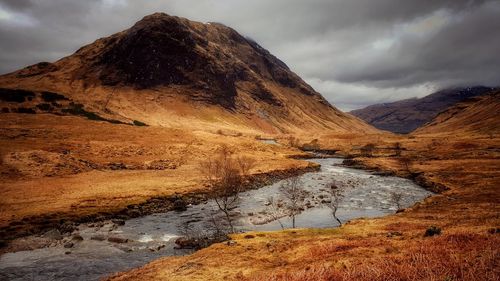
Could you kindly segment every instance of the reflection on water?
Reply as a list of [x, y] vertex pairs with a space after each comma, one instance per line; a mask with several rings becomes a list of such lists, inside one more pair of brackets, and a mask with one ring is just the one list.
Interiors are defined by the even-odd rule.
[[[163, 256], [187, 254], [187, 250], [174, 250], [174, 241], [180, 234], [180, 225], [187, 221], [192, 225], [203, 227], [209, 218], [208, 213], [216, 207], [211, 201], [188, 207], [186, 212], [170, 212], [156, 214], [129, 220], [122, 227], [109, 222], [98, 226], [81, 225], [78, 232], [83, 237], [83, 241], [74, 243], [73, 248], [64, 248], [62, 245], [29, 251], [5, 254], [0, 259], [0, 280], [95, 280], [112, 273], [136, 267]], [[312, 227], [321, 228], [338, 226], [331, 214], [330, 209], [323, 206], [320, 202], [329, 196], [325, 185], [334, 179], [344, 190], [344, 197], [336, 215], [343, 221], [361, 217], [375, 217], [395, 213], [395, 207], [390, 198], [391, 194], [396, 191], [403, 194], [402, 206], [406, 207], [432, 194], [410, 181], [396, 177], [385, 177], [373, 175], [368, 172], [339, 166], [341, 159], [312, 159], [311, 161], [321, 164], [321, 171], [304, 174], [301, 178], [304, 186], [310, 193], [307, 199], [309, 207], [296, 217], [296, 227]], [[238, 230], [276, 230], [281, 228], [277, 221], [260, 224], [253, 223], [266, 221], [267, 212], [266, 201], [269, 196], [277, 196], [281, 182], [272, 185], [240, 194], [241, 202], [239, 208], [234, 211], [239, 214], [237, 224]], [[106, 238], [115, 236], [130, 239], [127, 243], [109, 243]], [[291, 227], [291, 219], [285, 217], [280, 220], [287, 227]]]

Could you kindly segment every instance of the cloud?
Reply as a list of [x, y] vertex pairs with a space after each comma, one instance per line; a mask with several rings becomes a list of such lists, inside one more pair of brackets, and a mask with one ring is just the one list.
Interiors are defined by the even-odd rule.
[[375, 103], [426, 95], [439, 88], [452, 86], [481, 84], [490, 86], [500, 84], [500, 57], [497, 53], [500, 48], [500, 1], [444, 0], [343, 0], [272, 0], [237, 1], [233, 0], [172, 0], [168, 1], [114, 0], [67, 1], [59, 0], [0, 0], [0, 73], [8, 72], [39, 61], [52, 61], [72, 53], [81, 46], [92, 42], [96, 39], [125, 29], [147, 14], [160, 11], [204, 22], [221, 22], [252, 38], [288, 64], [290, 68], [302, 77], [339, 108], [347, 110]]

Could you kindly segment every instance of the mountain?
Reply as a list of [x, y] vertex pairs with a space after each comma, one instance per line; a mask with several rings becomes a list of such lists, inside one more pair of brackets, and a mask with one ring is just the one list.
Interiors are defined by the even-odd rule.
[[415, 98], [398, 101], [390, 103], [377, 104], [369, 106], [365, 108], [351, 111], [350, 113], [364, 120], [377, 128], [397, 133], [409, 133], [433, 119], [438, 114], [449, 107], [457, 103], [473, 97], [482, 95], [491, 91], [493, 88], [479, 86], [478, 87], [458, 88], [442, 90], [422, 98]]
[[[345, 138], [379, 131], [355, 117], [337, 110], [278, 59], [256, 43], [222, 24], [212, 23], [205, 24], [159, 13], [145, 17], [130, 28], [80, 48], [76, 53], [52, 63], [42, 62], [0, 77], [0, 178], [2, 193], [0, 208], [0, 232], [3, 240], [56, 227], [63, 221], [80, 221], [130, 211], [131, 203], [147, 207], [132, 211], [131, 216], [157, 211], [157, 205], [170, 206], [156, 200], [207, 192], [207, 187], [199, 165], [216, 154], [219, 148], [226, 147], [233, 155], [257, 163], [251, 172], [262, 183], [316, 169], [317, 165], [297, 159], [297, 146], [309, 143], [321, 134], [330, 134]], [[277, 139], [272, 144], [264, 142], [260, 136]]]
[[[337, 110], [282, 62], [254, 41], [219, 23], [200, 23], [162, 13], [156, 13], [145, 17], [129, 29], [101, 39], [81, 48], [77, 52], [54, 63], [43, 62], [0, 77], [1, 95], [32, 95], [31, 100], [4, 107], [4, 112], [22, 112], [74, 114], [117, 123], [132, 123], [207, 130], [221, 128], [242, 131], [254, 131], [268, 133], [290, 133], [329, 130], [337, 132], [375, 132], [376, 130], [350, 115]], [[60, 102], [52, 105], [41, 96], [45, 95], [60, 96]], [[16, 94], [12, 90], [21, 91]]]
[[498, 115], [500, 111], [500, 91], [496, 90], [486, 95], [475, 97], [463, 102], [457, 104], [444, 111], [438, 115], [430, 122], [415, 131], [414, 134], [461, 134], [461, 133], [477, 135], [489, 135], [491, 136], [500, 134], [500, 119]]

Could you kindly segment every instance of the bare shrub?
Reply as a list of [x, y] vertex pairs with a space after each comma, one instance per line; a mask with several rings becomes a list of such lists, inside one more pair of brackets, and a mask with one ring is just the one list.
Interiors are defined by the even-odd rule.
[[361, 150], [361, 154], [366, 157], [372, 157], [373, 155], [373, 153], [376, 147], [375, 144], [371, 143], [369, 143], [359, 149]]
[[424, 237], [429, 237], [442, 234], [441, 233], [441, 228], [440, 228], [436, 226], [430, 226], [425, 232]]
[[255, 165], [255, 160], [247, 157], [238, 157], [235, 160], [230, 149], [225, 145], [220, 148], [216, 157], [207, 159], [207, 160], [200, 163], [200, 170], [206, 180], [211, 186], [213, 190], [212, 194], [212, 198], [216, 204], [220, 212], [222, 212], [229, 226], [231, 234], [235, 232], [231, 211], [238, 207], [239, 201], [239, 192], [241, 192], [244, 184], [244, 178], [248, 177], [250, 169]]
[[175, 241], [178, 248], [189, 249], [199, 249], [207, 247], [214, 243], [222, 242], [228, 239], [229, 229], [220, 219], [216, 217], [218, 212], [212, 211], [208, 213], [209, 219], [205, 225], [199, 225], [197, 226], [193, 224], [188, 220], [183, 221], [179, 226], [179, 232], [182, 236]]
[[236, 163], [238, 167], [242, 177], [248, 177], [250, 174], [250, 170], [256, 166], [257, 161], [253, 158], [252, 158], [245, 156], [240, 156], [236, 158]]
[[400, 142], [396, 142], [394, 148], [395, 152], [395, 156], [399, 157], [401, 156], [402, 148], [401, 144]]
[[284, 226], [281, 221], [280, 219], [285, 216], [287, 214], [283, 214], [281, 206], [273, 196], [271, 196], [267, 199], [266, 203], [267, 207], [266, 213], [270, 215], [272, 219], [278, 222], [282, 230], [284, 230]]
[[400, 210], [402, 208], [402, 204], [403, 194], [399, 192], [392, 192], [390, 196], [390, 199], [391, 203], [395, 205], [397, 209], [395, 210]]
[[325, 203], [331, 210], [332, 216], [339, 224], [340, 227], [342, 224], [341, 220], [337, 217], [337, 212], [344, 197], [344, 195], [342, 189], [340, 188], [338, 183], [334, 181], [332, 181], [332, 182], [328, 184], [328, 190], [330, 197], [330, 202]]
[[303, 184], [299, 177], [294, 177], [285, 181], [280, 187], [280, 193], [284, 200], [283, 208], [285, 208], [288, 214], [292, 219], [292, 228], [295, 228], [295, 221], [296, 215], [300, 214], [300, 212], [304, 209], [305, 205], [304, 201], [307, 196], [308, 192], [303, 188]]
[[411, 173], [410, 169], [412, 161], [409, 157], [401, 157], [399, 160], [406, 172]]

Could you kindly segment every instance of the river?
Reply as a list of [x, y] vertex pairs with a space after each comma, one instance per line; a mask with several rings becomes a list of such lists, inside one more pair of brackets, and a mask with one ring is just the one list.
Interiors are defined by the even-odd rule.
[[[62, 241], [51, 247], [5, 254], [0, 257], [0, 280], [96, 280], [110, 274], [140, 266], [160, 257], [189, 254], [190, 250], [179, 250], [174, 248], [176, 238], [180, 236], [188, 223], [196, 231], [200, 231], [208, 224], [209, 218], [207, 214], [216, 209], [212, 200], [201, 204], [190, 206], [183, 212], [174, 211], [155, 214], [128, 220], [123, 226], [109, 222], [80, 225], [78, 231], [83, 240], [70, 242], [74, 244], [71, 248], [65, 248]], [[390, 196], [395, 192], [402, 194], [401, 207], [407, 207], [433, 194], [409, 180], [397, 177], [375, 175], [369, 172], [342, 166], [340, 158], [310, 159], [322, 166], [319, 171], [307, 173], [300, 177], [304, 187], [309, 193], [307, 199], [308, 207], [296, 217], [296, 228], [325, 228], [339, 226], [331, 214], [331, 210], [323, 204], [329, 199], [328, 184], [334, 179], [342, 189], [344, 194], [337, 215], [343, 222], [360, 217], [377, 217], [395, 213], [396, 207]], [[236, 215], [236, 228], [240, 231], [249, 231], [253, 230], [264, 231], [281, 229], [280, 222], [270, 219], [270, 210], [266, 203], [270, 196], [278, 197], [281, 182], [261, 188], [240, 193], [240, 203], [238, 208], [233, 211]], [[107, 241], [110, 236], [128, 239], [128, 243], [116, 243]], [[279, 220], [286, 227], [291, 227], [291, 218], [284, 217]]]

